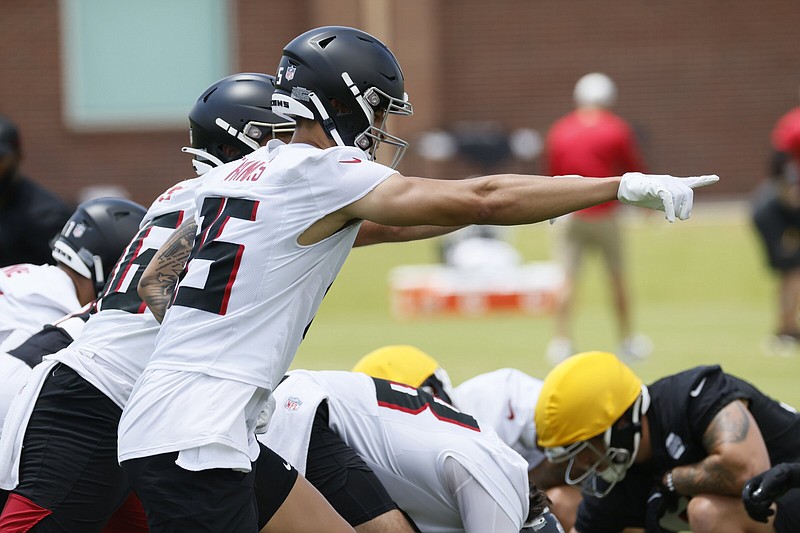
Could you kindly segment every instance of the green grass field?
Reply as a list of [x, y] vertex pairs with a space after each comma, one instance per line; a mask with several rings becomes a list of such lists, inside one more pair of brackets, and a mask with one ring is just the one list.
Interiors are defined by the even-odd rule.
[[[659, 213], [631, 210], [627, 228], [627, 252], [636, 327], [654, 340], [655, 350], [651, 357], [632, 366], [646, 382], [700, 364], [720, 363], [724, 369], [750, 381], [769, 394], [789, 404], [800, 407], [800, 387], [796, 387], [800, 369], [800, 350], [793, 357], [767, 356], [761, 344], [774, 327], [776, 280], [765, 264], [760, 245], [750, 225], [746, 204], [698, 203], [690, 220], [669, 225]], [[382, 345], [400, 343], [416, 345], [440, 360], [456, 384], [478, 373], [504, 367], [514, 367], [543, 379], [550, 367], [543, 355], [553, 329], [552, 318], [503, 313], [477, 318], [441, 317], [403, 321], [391, 317], [387, 274], [393, 266], [436, 262], [438, 246], [432, 240], [412, 243], [386, 244], [354, 250], [327, 296], [295, 360], [294, 368], [347, 369], [362, 355]], [[614, 350], [617, 342], [604, 273], [594, 257], [586, 263], [580, 289], [574, 341], [580, 350]], [[552, 230], [547, 223], [510, 229], [512, 242], [529, 261], [550, 259]]]

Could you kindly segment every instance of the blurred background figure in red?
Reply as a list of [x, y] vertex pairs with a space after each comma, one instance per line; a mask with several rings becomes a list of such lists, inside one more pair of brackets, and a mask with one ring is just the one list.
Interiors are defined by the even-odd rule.
[[[646, 358], [652, 350], [652, 342], [643, 335], [634, 333], [632, 326], [629, 289], [626, 277], [618, 201], [612, 201], [576, 212], [559, 220], [557, 227], [557, 253], [564, 269], [565, 280], [556, 315], [555, 336], [549, 343], [546, 354], [551, 364], [557, 364], [576, 352], [573, 342], [572, 324], [577, 285], [583, 258], [587, 251], [600, 252], [607, 271], [620, 343], [617, 352], [621, 358], [628, 360]], [[633, 171], [645, 171], [637, 140], [630, 125], [610, 110], [616, 102], [617, 90], [615, 83], [605, 74], [597, 72], [584, 75], [575, 85], [574, 94], [575, 109], [555, 122], [547, 134], [545, 145], [546, 174], [555, 176], [575, 174], [579, 175], [605, 177]]]
[[800, 105], [785, 113], [776, 123], [771, 136], [773, 152], [769, 170], [769, 180], [757, 190], [753, 206], [753, 221], [761, 239], [769, 265], [779, 277], [777, 300], [777, 323], [774, 337], [770, 337], [767, 347], [768, 351], [788, 354], [800, 341], [800, 326], [798, 322], [798, 308], [800, 301]]

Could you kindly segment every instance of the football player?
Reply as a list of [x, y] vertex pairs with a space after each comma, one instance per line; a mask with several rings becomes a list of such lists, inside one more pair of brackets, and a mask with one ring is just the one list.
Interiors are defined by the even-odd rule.
[[529, 481], [538, 488], [546, 490], [550, 501], [549, 507], [565, 528], [571, 527], [577, 506], [581, 498], [580, 491], [564, 484], [563, 467], [546, 462], [544, 454], [536, 445], [536, 431], [533, 414], [542, 383], [540, 379], [532, 377], [516, 369], [506, 368], [478, 375], [452, 389], [448, 374], [433, 357], [413, 346], [401, 345], [390, 345], [372, 351], [356, 363], [352, 370], [365, 373], [371, 376], [417, 387], [441, 398], [493, 428], [502, 441], [527, 460]]
[[52, 243], [52, 253], [57, 265], [39, 265], [25, 264], [13, 265], [0, 269], [0, 352], [6, 352], [16, 347], [44, 326], [78, 310], [95, 299], [125, 247], [136, 232], [145, 211], [143, 207], [126, 199], [109, 197], [90, 200], [79, 205]]
[[626, 527], [646, 527], [648, 531], [738, 532], [799, 531], [800, 523], [800, 495], [788, 493], [784, 505], [779, 506], [776, 518], [762, 524], [749, 519], [740, 499], [745, 482], [774, 463], [797, 460], [800, 453], [800, 413], [768, 397], [752, 385], [723, 371], [719, 366], [701, 366], [665, 377], [647, 386], [612, 353], [588, 352], [573, 356], [555, 367], [546, 377], [534, 412], [539, 442], [550, 461], [566, 464], [565, 483], [581, 486], [584, 491], [573, 532], [620, 532]]
[[85, 316], [91, 311], [96, 297], [128, 242], [135, 233], [145, 211], [142, 206], [121, 198], [101, 198], [82, 203], [70, 217], [61, 232], [51, 243], [52, 253], [57, 265], [18, 264], [0, 269], [0, 425], [4, 418], [10, 401], [27, 379], [33, 362], [41, 360], [23, 345], [34, 335], [39, 339], [53, 334], [46, 326], [72, 313]]
[[368, 469], [375, 473], [396, 503], [413, 523], [417, 531], [516, 533], [527, 527], [552, 525], [547, 531], [561, 531], [548, 509], [537, 508], [535, 515], [529, 516], [530, 493], [525, 460], [502, 442], [493, 430], [424, 390], [354, 372], [320, 371], [292, 371], [273, 392], [277, 407], [266, 432], [260, 439], [303, 472], [345, 517], [354, 506], [369, 501], [370, 487], [352, 482], [351, 477], [360, 478], [359, 470]]
[[[35, 367], [25, 388], [14, 398], [0, 443], [0, 487], [14, 490], [0, 518], [0, 531], [13, 523], [23, 531], [98, 531], [122, 502], [133, 509], [125, 526], [134, 530], [148, 530], [128, 496], [130, 489], [116, 458], [117, 424], [124, 403], [150, 355], [159, 325], [137, 294], [137, 282], [150, 258], [183, 219], [194, 217], [193, 195], [202, 177], [177, 183], [157, 198], [146, 213], [136, 236], [126, 238], [127, 247], [95, 305], [96, 312], [82, 328], [59, 327], [60, 332], [26, 348], [27, 359], [31, 362], [57, 350], [74, 337], [73, 343]], [[291, 132], [291, 125], [271, 112], [268, 104], [273, 88], [271, 76], [246, 73], [226, 77], [207, 89], [189, 113], [192, 149], [201, 173], [210, 164], [227, 162], [258, 147], [259, 143]], [[269, 522], [274, 531], [287, 527], [287, 520], [301, 518], [299, 523], [324, 524], [332, 531], [352, 531], [324, 500], [294, 469], [286, 470], [281, 459], [267, 451], [259, 457], [261, 467], [274, 473], [273, 508], [249, 509], [258, 515], [259, 526]], [[210, 482], [204, 488], [214, 491], [219, 502], [224, 502], [227, 495]], [[192, 515], [188, 513], [180, 527], [192, 528]], [[286, 502], [279, 517], [276, 506]], [[117, 512], [111, 520], [123, 521]], [[215, 523], [218, 531], [229, 530]]]
[[[289, 366], [309, 324], [352, 247], [362, 220], [393, 226], [457, 226], [474, 223], [517, 224], [537, 222], [619, 197], [624, 202], [665, 211], [669, 220], [689, 218], [693, 201], [692, 188], [718, 181], [717, 176], [683, 178], [630, 174], [620, 177], [593, 179], [502, 175], [455, 181], [403, 177], [393, 169], [409, 144], [387, 131], [389, 116], [409, 116], [413, 111], [405, 91], [403, 74], [393, 53], [375, 37], [351, 27], [323, 27], [308, 31], [286, 45], [277, 70], [272, 110], [297, 120], [291, 143], [271, 142], [240, 160], [216, 168], [207, 173], [195, 196], [199, 237], [184, 275], [179, 267], [181, 250], [173, 258], [163, 246], [154, 259], [154, 276], [142, 278], [168, 291], [175, 277], [182, 276], [162, 325], [153, 354], [124, 408], [119, 431], [119, 459], [151, 518], [165, 527], [180, 521], [187, 498], [210, 470], [218, 474], [214, 482], [239, 496], [219, 511], [214, 497], [193, 502], [194, 516], [212, 522], [239, 516], [238, 509], [253, 497], [241, 479], [259, 453], [254, 431], [273, 391]], [[374, 161], [379, 147], [394, 147], [389, 167]], [[157, 316], [165, 314], [167, 301], [159, 297], [147, 302]], [[252, 530], [255, 524], [242, 515], [242, 528]]]

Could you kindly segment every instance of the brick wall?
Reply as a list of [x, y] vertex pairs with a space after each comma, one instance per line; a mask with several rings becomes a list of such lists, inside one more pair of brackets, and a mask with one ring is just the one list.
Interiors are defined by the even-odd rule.
[[[360, 25], [388, 42], [400, 58], [417, 116], [398, 123], [397, 130], [412, 141], [422, 129], [450, 126], [464, 120], [498, 120], [505, 128], [531, 127], [543, 133], [556, 118], [570, 109], [573, 83], [584, 73], [598, 69], [612, 75], [620, 90], [618, 109], [640, 132], [650, 170], [680, 174], [719, 172], [724, 181], [702, 195], [745, 195], [762, 176], [769, 151], [768, 136], [775, 119], [797, 103], [800, 83], [800, 38], [797, 33], [800, 5], [796, 0], [696, 1], [483, 0], [229, 0], [235, 15], [235, 70], [273, 71], [282, 45], [301, 31], [320, 24]], [[62, 120], [59, 2], [55, 0], [0, 0], [0, 113], [11, 116], [21, 127], [25, 152], [24, 171], [70, 201], [83, 186], [103, 183], [124, 185], [138, 202], [147, 203], [166, 186], [191, 174], [188, 158], [177, 149], [186, 143], [186, 130], [91, 134], [68, 131]], [[399, 169], [408, 174], [461, 176], [478, 170], [463, 161], [430, 165], [412, 151]], [[502, 165], [495, 170], [539, 171], [535, 163]]]

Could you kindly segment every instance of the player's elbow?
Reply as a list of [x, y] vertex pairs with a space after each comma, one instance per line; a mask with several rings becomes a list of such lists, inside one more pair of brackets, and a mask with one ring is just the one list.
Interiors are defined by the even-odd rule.
[[505, 214], [509, 212], [510, 208], [509, 198], [495, 189], [489, 188], [484, 190], [480, 190], [468, 207], [472, 220], [466, 221], [473, 224], [502, 224], [505, 220]]

